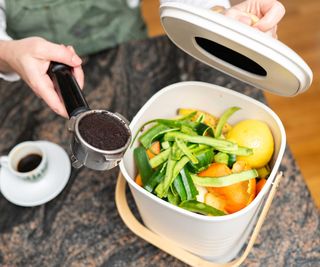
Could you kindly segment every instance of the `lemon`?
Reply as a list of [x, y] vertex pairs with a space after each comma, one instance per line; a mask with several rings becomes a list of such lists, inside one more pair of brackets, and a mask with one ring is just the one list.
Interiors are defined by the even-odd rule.
[[236, 142], [238, 145], [248, 147], [253, 149], [253, 154], [249, 156], [238, 156], [236, 160], [244, 160], [253, 168], [259, 168], [265, 166], [270, 160], [273, 154], [274, 150], [274, 142], [272, 134], [267, 124], [258, 120], [250, 119], [248, 120], [244, 120], [236, 124], [229, 132], [227, 136], [228, 140]]

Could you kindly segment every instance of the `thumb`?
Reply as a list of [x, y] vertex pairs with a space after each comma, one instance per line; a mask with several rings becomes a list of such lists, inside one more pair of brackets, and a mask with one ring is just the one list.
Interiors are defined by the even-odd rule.
[[280, 21], [283, 17], [285, 13], [285, 9], [283, 5], [279, 2], [277, 1], [264, 15], [254, 26], [260, 30], [265, 32], [268, 31], [272, 30]]

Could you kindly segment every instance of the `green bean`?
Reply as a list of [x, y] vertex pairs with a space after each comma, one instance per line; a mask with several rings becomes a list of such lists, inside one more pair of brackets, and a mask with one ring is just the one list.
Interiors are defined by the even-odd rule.
[[185, 189], [186, 195], [187, 200], [192, 200], [196, 199], [197, 194], [198, 196], [198, 191], [194, 184], [191, 176], [189, 172], [186, 168], [183, 168], [180, 172], [181, 178]]
[[198, 160], [189, 149], [185, 143], [181, 140], [177, 138], [176, 137], [175, 141], [177, 145], [184, 154], [185, 155], [190, 159], [192, 163], [197, 164], [198, 162]]
[[163, 168], [160, 168], [155, 172], [153, 174], [147, 181], [143, 186], [147, 191], [152, 192], [155, 187], [164, 179], [165, 172], [161, 169]]
[[213, 149], [211, 148], [207, 148], [209, 149], [204, 149], [195, 153], [195, 155], [198, 161], [198, 163], [196, 164], [189, 162], [187, 166], [190, 171], [194, 173], [198, 173], [203, 170], [207, 168], [213, 161], [214, 155]]
[[214, 216], [221, 216], [226, 215], [226, 213], [213, 207], [201, 202], [199, 202], [195, 200], [186, 200], [188, 201], [181, 202], [179, 206], [180, 207], [185, 209], [189, 211], [199, 213], [203, 215]]
[[189, 161], [189, 158], [186, 156], [185, 156], [181, 158], [176, 164], [173, 171], [173, 178], [175, 178], [180, 172]]
[[258, 172], [254, 169], [250, 170], [248, 170], [237, 173], [234, 173], [229, 175], [218, 177], [200, 177], [196, 175], [192, 174], [191, 175], [193, 181], [196, 185], [208, 187], [223, 187], [227, 186], [244, 181], [245, 181], [258, 177]]
[[187, 200], [187, 195], [181, 175], [179, 174], [175, 179], [173, 183], [173, 185], [175, 189], [179, 195], [179, 196], [182, 202], [183, 201]]
[[215, 156], [214, 154], [214, 162], [221, 163], [223, 163], [227, 165], [229, 161], [229, 157], [227, 153], [222, 152], [218, 152]]
[[178, 129], [173, 129], [167, 126], [160, 124], [156, 124], [156, 125], [152, 127], [142, 134], [139, 138], [139, 140], [143, 146], [147, 149], [150, 147], [153, 141], [154, 140], [161, 135], [171, 131], [177, 130]]
[[149, 160], [149, 162], [152, 168], [155, 168], [165, 162], [168, 158], [171, 152], [171, 148], [169, 146], [169, 148], [163, 151]]
[[155, 191], [158, 197], [162, 198], [167, 196], [169, 188], [173, 180], [173, 171], [176, 164], [176, 161], [171, 159], [170, 155], [169, 158], [167, 162], [166, 171], [164, 179], [156, 188]]
[[176, 137], [177, 138], [188, 142], [202, 144], [208, 145], [214, 147], [218, 147], [228, 149], [232, 149], [234, 150], [238, 148], [237, 144], [230, 141], [204, 136], [192, 136], [175, 131], [171, 131], [173, 132], [169, 132], [164, 135], [164, 140], [169, 141], [174, 141]]
[[174, 193], [174, 192], [171, 191], [171, 187], [168, 191], [167, 198], [169, 203], [174, 204], [172, 205], [178, 206], [181, 201], [180, 202], [180, 198], [179, 195]]
[[239, 107], [232, 107], [228, 109], [222, 114], [222, 115], [219, 120], [215, 130], [214, 132], [214, 136], [217, 138], [219, 138], [221, 136], [223, 128], [230, 116], [240, 109]]

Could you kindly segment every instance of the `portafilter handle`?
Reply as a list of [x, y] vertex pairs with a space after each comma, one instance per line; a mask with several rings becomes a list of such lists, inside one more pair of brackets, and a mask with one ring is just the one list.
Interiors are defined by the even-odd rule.
[[51, 62], [47, 73], [53, 82], [55, 89], [61, 98], [62, 98], [68, 114], [70, 118], [90, 109], [88, 104], [85, 99], [83, 94], [76, 80], [71, 71], [71, 67], [64, 64], [55, 62]]

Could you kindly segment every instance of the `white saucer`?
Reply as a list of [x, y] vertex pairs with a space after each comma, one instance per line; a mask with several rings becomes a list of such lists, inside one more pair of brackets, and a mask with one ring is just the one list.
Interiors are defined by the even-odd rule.
[[0, 170], [0, 191], [7, 200], [17, 205], [28, 207], [40, 205], [49, 201], [56, 197], [65, 187], [69, 179], [71, 171], [71, 166], [69, 158], [65, 150], [56, 144], [46, 141], [36, 141], [41, 145], [48, 155], [48, 165], [45, 176], [37, 181], [27, 181], [12, 175], [4, 166]]

